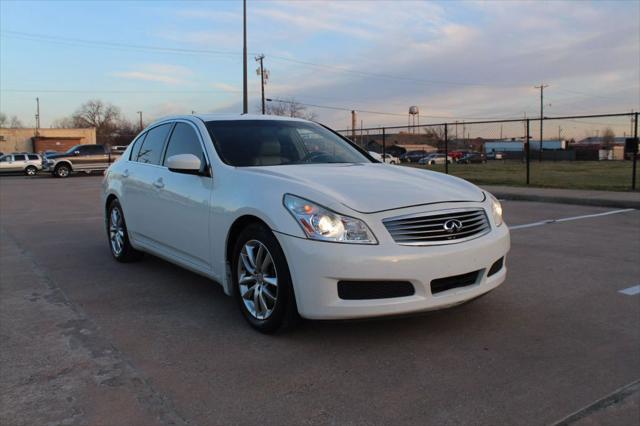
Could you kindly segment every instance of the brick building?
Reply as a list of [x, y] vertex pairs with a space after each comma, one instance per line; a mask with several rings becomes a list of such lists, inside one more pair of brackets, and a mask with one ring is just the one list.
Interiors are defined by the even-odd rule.
[[75, 128], [71, 129], [55, 128], [39, 128], [37, 137], [34, 128], [0, 128], [0, 152], [6, 153], [13, 152], [41, 152], [50, 150], [61, 152], [66, 151], [73, 146], [79, 144], [96, 144], [96, 128]]

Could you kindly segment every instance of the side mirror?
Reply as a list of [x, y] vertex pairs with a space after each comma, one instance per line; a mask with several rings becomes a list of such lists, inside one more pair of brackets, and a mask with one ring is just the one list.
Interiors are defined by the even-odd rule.
[[166, 164], [169, 170], [173, 172], [179, 173], [190, 174], [200, 174], [202, 164], [199, 158], [192, 154], [179, 154], [170, 157], [167, 159]]

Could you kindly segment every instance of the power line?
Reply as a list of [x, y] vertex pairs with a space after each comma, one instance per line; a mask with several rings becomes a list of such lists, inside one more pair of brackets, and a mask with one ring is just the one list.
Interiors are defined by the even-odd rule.
[[206, 93], [217, 93], [236, 92], [240, 92], [240, 90], [231, 89], [219, 90], [212, 89], [192, 90], [77, 90], [55, 89], [2, 89], [2, 92], [31, 93], [116, 93], [174, 93], [178, 94], [189, 93], [199, 94]]
[[[95, 45], [110, 48], [143, 50], [166, 53], [189, 54], [209, 54], [235, 56], [243, 56], [236, 52], [205, 49], [177, 48], [163, 47], [148, 45], [122, 43], [94, 40], [86, 40], [42, 34], [5, 30], [0, 33], [4, 37], [10, 37], [42, 41], [53, 43], [61, 43], [81, 45]], [[524, 84], [491, 84], [487, 83], [421, 79], [411, 77], [380, 73], [374, 73], [350, 69], [338, 66], [311, 62], [278, 55], [269, 55], [270, 58], [278, 60], [316, 68], [320, 68], [335, 72], [368, 77], [404, 81], [432, 85], [442, 85], [465, 86], [488, 87], [500, 88], [529, 87]]]
[[[271, 98], [265, 99], [270, 102], [277, 102], [293, 104], [297, 104], [309, 107], [326, 109], [344, 111], [348, 111], [350, 112], [354, 110], [360, 113], [393, 116], [407, 117], [407, 114], [377, 111], [366, 110], [358, 108], [351, 108], [316, 104], [299, 102], [294, 100], [287, 100]], [[421, 114], [422, 117], [438, 119], [468, 119], [479, 120], [492, 119], [497, 117], [470, 117], [448, 116], [443, 116], [427, 115]]]
[[94, 46], [100, 46], [109, 48], [126, 49], [154, 51], [165, 53], [208, 54], [217, 55], [242, 56], [238, 52], [204, 49], [180, 48], [163, 47], [159, 46], [112, 42], [96, 40], [87, 40], [56, 36], [5, 30], [0, 32], [1, 37], [11, 37], [21, 39], [36, 41], [43, 41], [55, 44], [64, 44]]

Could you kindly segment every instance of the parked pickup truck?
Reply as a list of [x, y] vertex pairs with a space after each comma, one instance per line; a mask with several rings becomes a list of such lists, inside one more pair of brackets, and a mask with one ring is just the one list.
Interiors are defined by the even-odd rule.
[[90, 173], [96, 171], [104, 171], [114, 162], [120, 158], [120, 154], [111, 152], [106, 146], [92, 144], [90, 145], [77, 145], [64, 153], [48, 155], [43, 161], [43, 165], [46, 170], [52, 173], [53, 176], [62, 178], [67, 177], [72, 173], [81, 172]]

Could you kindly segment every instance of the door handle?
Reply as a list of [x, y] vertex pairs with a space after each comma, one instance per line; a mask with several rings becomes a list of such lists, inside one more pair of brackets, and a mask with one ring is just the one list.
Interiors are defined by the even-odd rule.
[[129, 177], [129, 173], [128, 169], [125, 169], [122, 174], [122, 177], [126, 178]]
[[164, 186], [164, 182], [163, 184], [162, 178], [159, 178], [159, 179], [153, 182], [153, 186], [159, 189], [162, 189]]

